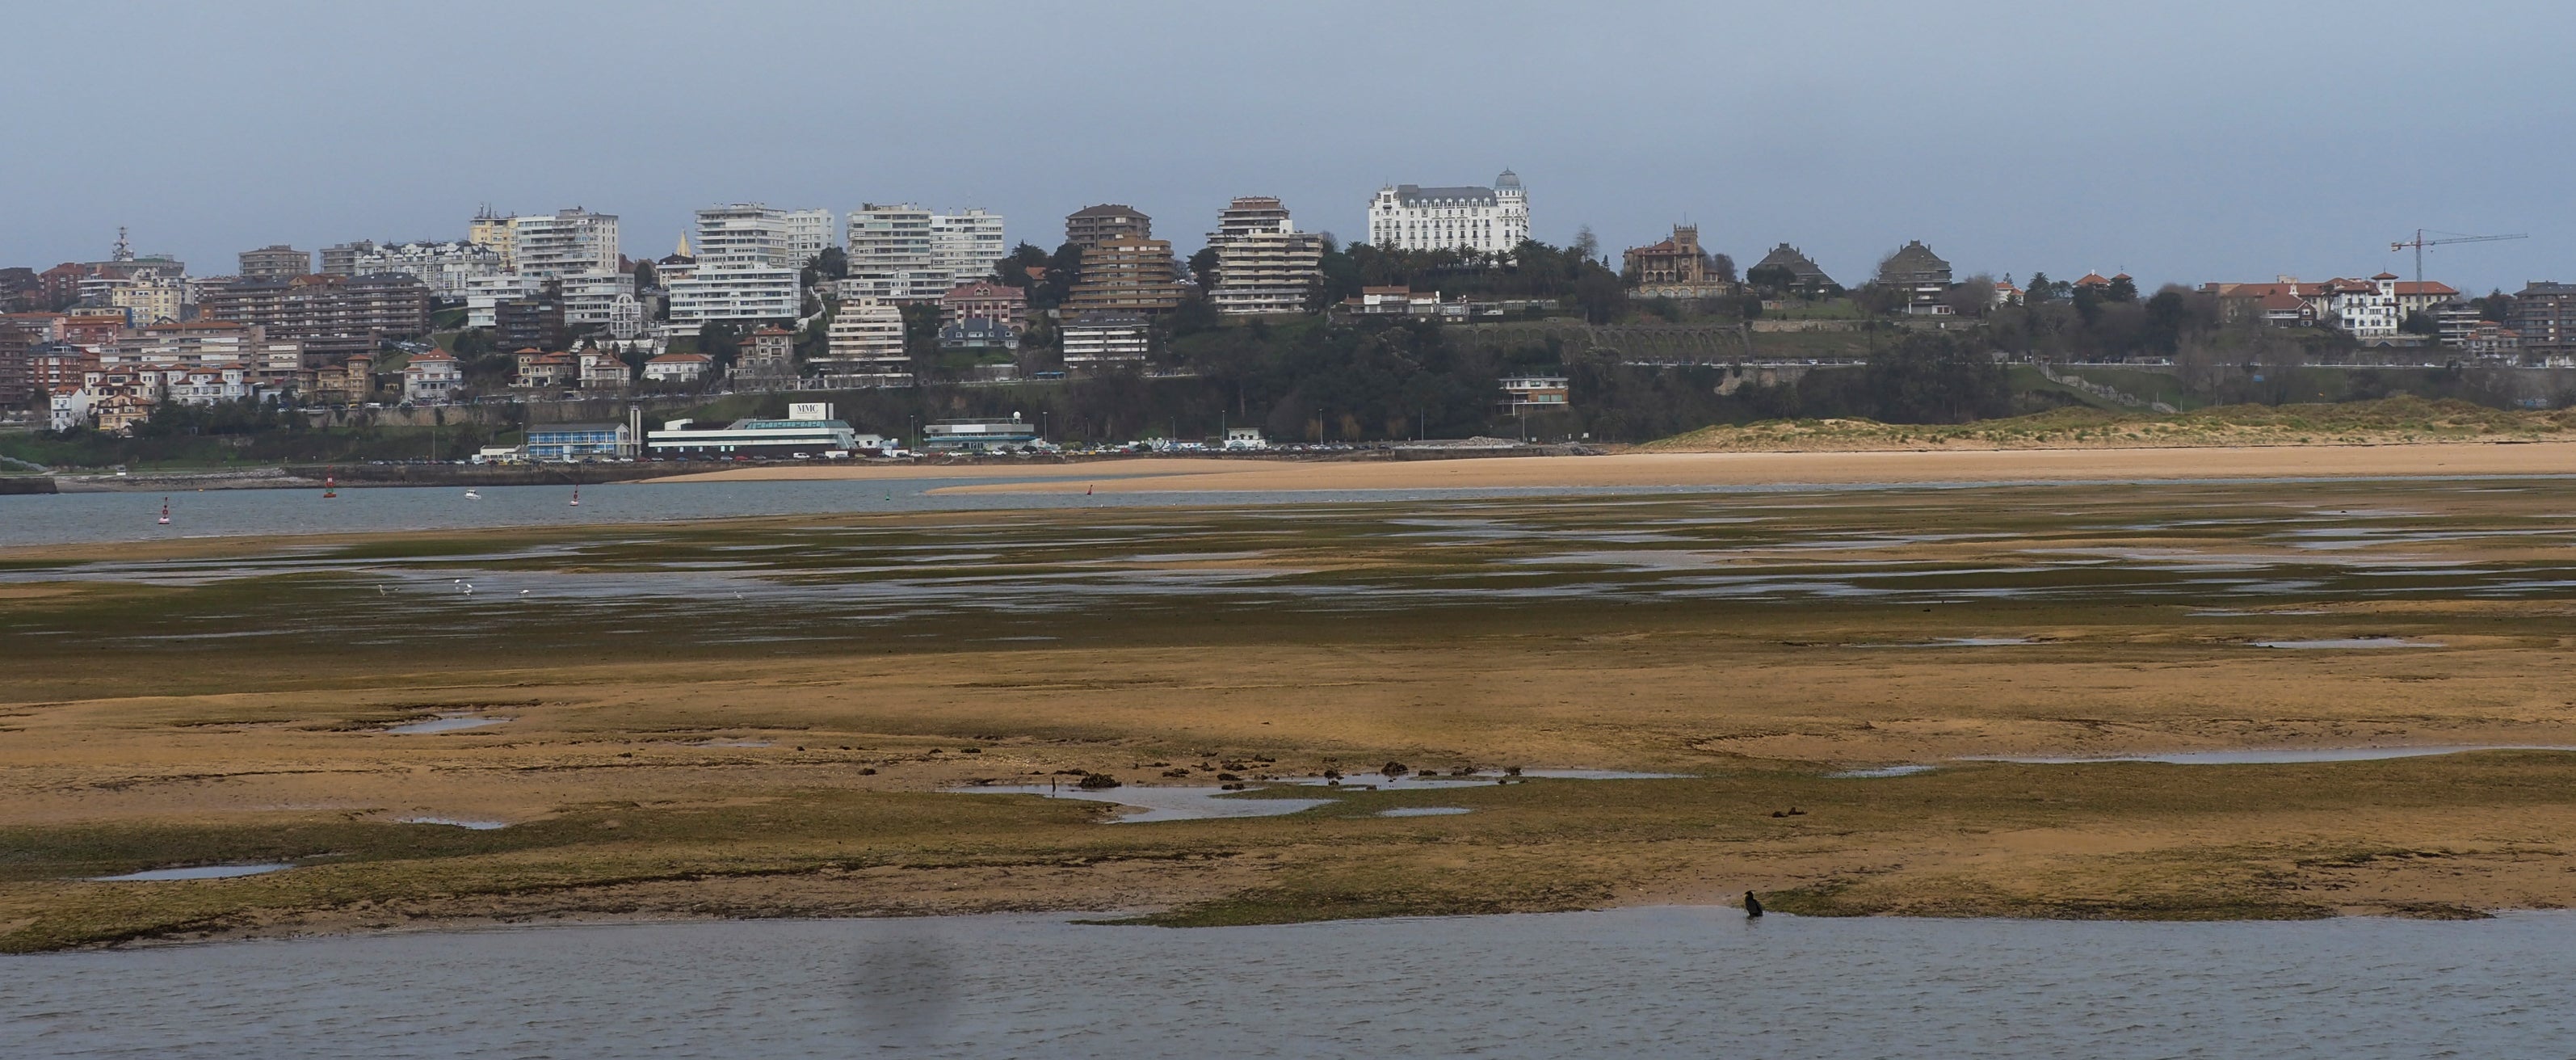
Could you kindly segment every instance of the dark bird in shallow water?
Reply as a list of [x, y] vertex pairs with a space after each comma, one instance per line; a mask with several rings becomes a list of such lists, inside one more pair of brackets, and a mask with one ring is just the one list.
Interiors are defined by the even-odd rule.
[[1752, 891], [1747, 891], [1744, 896], [1743, 906], [1749, 918], [1758, 918], [1764, 914], [1764, 907]]

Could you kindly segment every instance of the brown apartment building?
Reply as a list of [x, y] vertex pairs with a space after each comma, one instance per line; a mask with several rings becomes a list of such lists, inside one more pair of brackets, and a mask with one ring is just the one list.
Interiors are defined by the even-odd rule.
[[36, 395], [32, 354], [37, 347], [47, 342], [49, 336], [37, 326], [15, 324], [0, 318], [0, 410], [15, 410], [28, 406]]
[[1154, 316], [1178, 308], [1184, 292], [1178, 265], [1167, 240], [1118, 237], [1085, 247], [1078, 281], [1070, 292], [1064, 309], [1070, 317], [1091, 313], [1134, 313]]
[[1066, 237], [1069, 242], [1086, 248], [1119, 238], [1148, 240], [1152, 238], [1150, 217], [1121, 203], [1089, 206], [1066, 217]]
[[242, 252], [238, 256], [238, 275], [245, 279], [291, 279], [314, 272], [312, 254], [283, 244]]
[[324, 357], [374, 349], [385, 338], [419, 336], [429, 331], [429, 288], [415, 276], [393, 274], [366, 276], [309, 275], [287, 280], [239, 279], [205, 288], [200, 297], [201, 318], [263, 326], [270, 337], [303, 340], [309, 353]]
[[2516, 295], [2509, 314], [2508, 327], [2519, 334], [2521, 348], [2525, 353], [2549, 356], [2576, 353], [2576, 284], [2534, 281]]

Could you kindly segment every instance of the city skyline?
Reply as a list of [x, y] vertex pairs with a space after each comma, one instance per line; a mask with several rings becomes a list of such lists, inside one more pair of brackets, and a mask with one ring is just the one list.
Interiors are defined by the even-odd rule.
[[[472, 5], [402, 13], [277, 3], [224, 12], [44, 10], [18, 19], [34, 31], [116, 39], [129, 76], [94, 80], [52, 111], [3, 118], [22, 144], [46, 134], [66, 148], [0, 160], [0, 260], [36, 266], [100, 259], [122, 224], [140, 251], [169, 251], [206, 273], [244, 249], [456, 237], [480, 204], [527, 214], [577, 205], [625, 217], [624, 252], [639, 259], [667, 253], [700, 207], [739, 201], [846, 211], [865, 201], [984, 207], [1014, 219], [1007, 238], [1053, 248], [1064, 213], [1116, 201], [1170, 221], [1181, 253], [1233, 196], [1276, 195], [1313, 231], [1362, 238], [1368, 200], [1385, 183], [1482, 184], [1507, 166], [1529, 183], [1533, 237], [1562, 245], [1588, 225], [1609, 255], [1694, 220], [1709, 247], [1744, 260], [1781, 241], [1799, 245], [1833, 274], [1860, 273], [1907, 240], [1925, 240], [1969, 273], [2128, 271], [2146, 284], [2412, 272], [2412, 258], [2386, 249], [2418, 228], [2532, 235], [2529, 241], [2435, 251], [2426, 272], [2474, 292], [2563, 275], [2565, 194], [2549, 179], [2572, 149], [2519, 131], [2563, 121], [2556, 31], [2531, 4], [2497, 3], [2426, 26], [2410, 7], [2362, 2], [2334, 20], [2215, 4], [2168, 5], [2151, 17], [1987, 5], [1942, 13], [1861, 4], [1801, 14], [1647, 4], [1556, 26], [1542, 7], [1502, 3], [1380, 9], [1329, 3], [1277, 18], [1149, 4], [1030, 12], [994, 5], [859, 11], [807, 4], [754, 5], [713, 26], [675, 7], [508, 9], [513, 34], [463, 37], [505, 9]], [[979, 78], [939, 77], [945, 97], [913, 94], [944, 49], [888, 49], [883, 63], [842, 66], [821, 91], [793, 56], [703, 83], [684, 77], [703, 45], [787, 24], [802, 38], [930, 40], [961, 24], [978, 31]], [[106, 115], [170, 108], [176, 86], [228, 85], [226, 93], [143, 137], [106, 138]], [[548, 39], [580, 37], [621, 58], [606, 72], [531, 65]], [[33, 80], [80, 82], [64, 51], [24, 61]], [[1152, 29], [1118, 70], [1088, 62], [1141, 25]], [[256, 39], [270, 63], [226, 65], [225, 42]], [[1275, 61], [1229, 61], [1242, 48]]]

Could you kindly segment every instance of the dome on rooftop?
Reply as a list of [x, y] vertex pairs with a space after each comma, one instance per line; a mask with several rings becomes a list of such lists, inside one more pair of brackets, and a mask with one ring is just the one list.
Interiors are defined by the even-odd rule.
[[1522, 185], [1520, 180], [1514, 172], [1507, 168], [1496, 179], [1495, 185], [1496, 189], [1520, 189]]

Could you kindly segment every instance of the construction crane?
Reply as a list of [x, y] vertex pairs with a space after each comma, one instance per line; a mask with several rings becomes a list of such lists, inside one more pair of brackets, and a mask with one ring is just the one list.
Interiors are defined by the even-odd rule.
[[[2423, 258], [2425, 248], [2443, 245], [2526, 239], [2528, 234], [2470, 235], [2418, 229], [2412, 240], [2392, 242], [2391, 247], [2393, 253], [2413, 248], [2415, 260], [2415, 278], [2420, 291], [2424, 273]], [[2427, 238], [2428, 234], [2439, 238]]]

